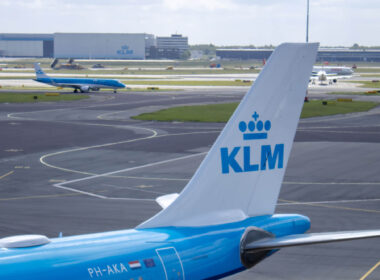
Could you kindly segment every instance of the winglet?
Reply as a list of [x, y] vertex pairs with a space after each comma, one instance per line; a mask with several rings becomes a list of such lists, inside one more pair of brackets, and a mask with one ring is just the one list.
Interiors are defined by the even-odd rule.
[[49, 78], [44, 72], [41, 68], [40, 65], [40, 63], [34, 63], [34, 65], [36, 76], [37, 79], [44, 78]]

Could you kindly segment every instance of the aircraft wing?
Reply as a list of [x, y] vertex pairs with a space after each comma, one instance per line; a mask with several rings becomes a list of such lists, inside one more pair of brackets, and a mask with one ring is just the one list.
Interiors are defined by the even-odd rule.
[[332, 76], [327, 76], [327, 79], [336, 79], [334, 80], [341, 79], [348, 79], [353, 77], [350, 75], [330, 75]]
[[276, 238], [277, 237], [263, 239], [246, 244], [244, 250], [249, 253], [250, 252], [255, 252], [265, 250], [280, 249], [286, 247], [298, 246], [332, 242], [353, 240], [358, 239], [380, 237], [380, 230], [366, 230], [362, 231], [346, 231], [334, 232], [320, 233], [300, 234], [290, 235], [282, 237]]

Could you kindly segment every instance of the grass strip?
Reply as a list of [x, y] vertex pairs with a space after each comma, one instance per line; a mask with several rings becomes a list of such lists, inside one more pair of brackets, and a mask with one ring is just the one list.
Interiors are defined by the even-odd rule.
[[373, 96], [380, 96], [380, 92], [374, 93], [369, 93], [365, 91], [366, 92], [328, 92], [328, 94], [335, 95], [356, 95]]
[[124, 83], [128, 86], [129, 85], [157, 85], [178, 86], [251, 86], [252, 82], [251, 81], [247, 82], [242, 81], [244, 80], [221, 81], [217, 80], [211, 81], [204, 81], [196, 80], [198, 81], [183, 80], [185, 81], [179, 80], [175, 80], [177, 81], [121, 81]]
[[[142, 120], [167, 121], [196, 122], [227, 122], [239, 103], [226, 103], [224, 104], [213, 104], [205, 105], [187, 106], [175, 107], [150, 113], [145, 113], [132, 117], [133, 119]], [[367, 111], [377, 106], [379, 104], [375, 102], [364, 102], [360, 101], [346, 102], [339, 102], [329, 101], [326, 105], [322, 105], [322, 100], [312, 100], [312, 101], [305, 103], [302, 111], [301, 118], [306, 118], [339, 114]]]
[[376, 88], [380, 89], [380, 81], [372, 82], [374, 81], [348, 81], [352, 83], [357, 83], [361, 85], [358, 87], [365, 88]]

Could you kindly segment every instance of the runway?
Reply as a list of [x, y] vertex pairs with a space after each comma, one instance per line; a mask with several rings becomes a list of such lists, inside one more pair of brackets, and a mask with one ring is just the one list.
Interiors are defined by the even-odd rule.
[[[163, 194], [180, 192], [192, 175], [225, 124], [211, 123], [147, 122], [131, 120], [129, 116], [178, 105], [239, 101], [244, 93], [244, 89], [226, 90], [209, 90], [145, 93], [93, 94], [90, 99], [72, 102], [24, 104], [0, 104], [0, 127], [2, 131], [0, 157], [0, 237], [12, 235], [37, 233], [56, 238], [61, 231], [63, 236], [132, 228], [161, 210], [153, 199]], [[312, 224], [311, 232], [336, 231], [380, 228], [380, 175], [379, 171], [380, 153], [380, 107], [366, 113], [356, 113], [347, 115], [307, 119], [300, 122], [277, 208], [277, 213], [298, 213], [310, 217]], [[363, 240], [284, 249], [251, 269], [228, 279], [359, 279], [372, 269], [365, 279], [380, 279], [380, 268], [374, 267], [380, 260], [380, 242], [376, 239]], [[323, 96], [323, 92], [316, 92], [315, 96]]]

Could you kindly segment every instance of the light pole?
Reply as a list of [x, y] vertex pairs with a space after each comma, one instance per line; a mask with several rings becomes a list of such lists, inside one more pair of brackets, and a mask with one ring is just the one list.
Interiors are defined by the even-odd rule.
[[307, 14], [306, 29], [306, 43], [308, 43], [309, 39], [309, 0], [307, 0]]

